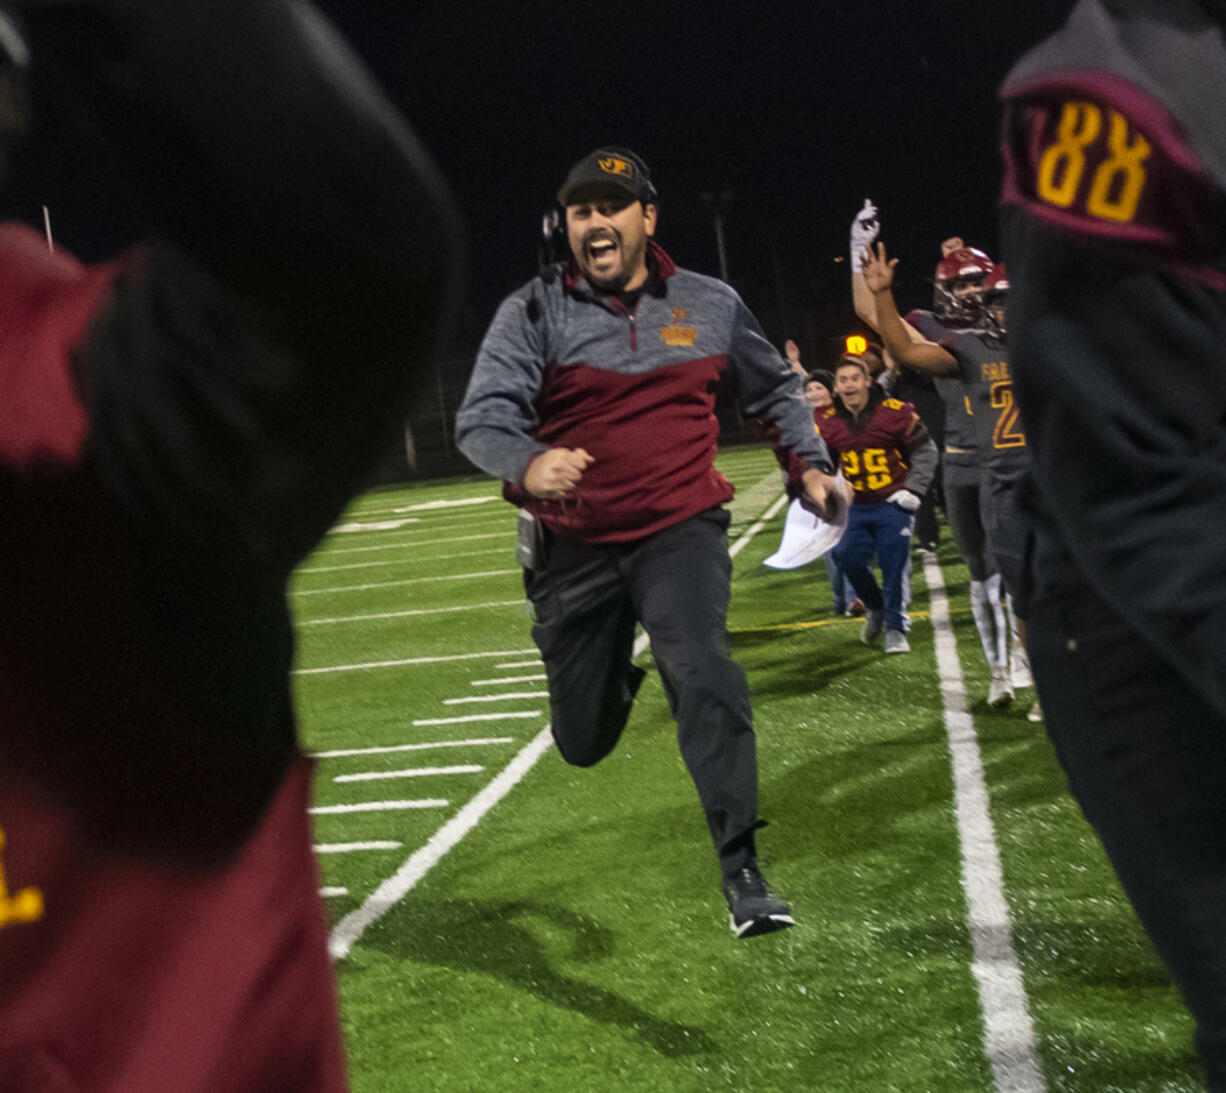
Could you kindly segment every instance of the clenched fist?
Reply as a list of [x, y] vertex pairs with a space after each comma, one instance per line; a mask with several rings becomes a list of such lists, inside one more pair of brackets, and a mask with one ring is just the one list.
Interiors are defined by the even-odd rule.
[[547, 500], [559, 500], [568, 496], [579, 484], [585, 469], [595, 461], [584, 449], [569, 449], [555, 448], [537, 455], [530, 462], [524, 474], [523, 484], [525, 489], [536, 497]]

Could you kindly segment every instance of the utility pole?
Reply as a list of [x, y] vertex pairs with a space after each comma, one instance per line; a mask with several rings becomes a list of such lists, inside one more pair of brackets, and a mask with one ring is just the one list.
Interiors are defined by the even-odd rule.
[[724, 190], [717, 194], [711, 191], [704, 192], [699, 196], [705, 206], [712, 212], [716, 237], [720, 275], [721, 279], [726, 283], [730, 283], [729, 278], [727, 255], [723, 225], [723, 217], [726, 210], [732, 203], [734, 196], [732, 190]]

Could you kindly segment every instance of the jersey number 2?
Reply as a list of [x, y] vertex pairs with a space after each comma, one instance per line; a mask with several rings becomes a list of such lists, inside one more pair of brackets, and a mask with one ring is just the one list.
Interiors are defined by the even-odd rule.
[[993, 436], [993, 447], [997, 449], [1020, 447], [1026, 447], [1026, 437], [1019, 427], [1019, 411], [1014, 398], [1011, 381], [1003, 380], [992, 384], [990, 388], [990, 405], [998, 411]]

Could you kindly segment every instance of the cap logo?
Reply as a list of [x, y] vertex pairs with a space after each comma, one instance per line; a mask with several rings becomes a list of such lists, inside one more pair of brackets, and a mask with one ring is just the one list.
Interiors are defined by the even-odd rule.
[[598, 165], [603, 172], [614, 175], [624, 177], [628, 179], [633, 177], [633, 169], [629, 162], [619, 158], [610, 157], [597, 159]]

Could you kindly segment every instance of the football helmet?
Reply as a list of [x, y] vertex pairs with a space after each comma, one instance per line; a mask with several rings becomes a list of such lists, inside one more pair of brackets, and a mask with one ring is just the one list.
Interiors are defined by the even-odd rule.
[[934, 312], [943, 319], [962, 325], [972, 325], [982, 319], [982, 284], [995, 263], [984, 251], [971, 247], [960, 247], [947, 255], [937, 264], [934, 280]]

